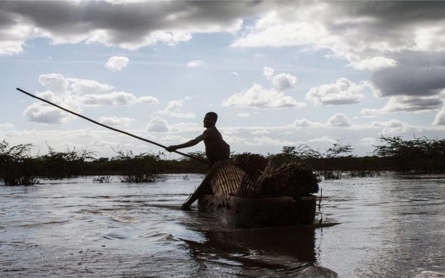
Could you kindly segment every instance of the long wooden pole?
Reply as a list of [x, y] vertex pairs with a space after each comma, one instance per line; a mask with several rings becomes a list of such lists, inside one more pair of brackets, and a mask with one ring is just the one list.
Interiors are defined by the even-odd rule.
[[[15, 88], [19, 91], [31, 97], [39, 100], [56, 107], [62, 110], [67, 112], [84, 119], [98, 125], [111, 130], [127, 135], [132, 137], [155, 145], [165, 149], [167, 147], [166, 146], [144, 138], [135, 135], [109, 126], [103, 124], [84, 116], [80, 114], [76, 113], [58, 105], [29, 93], [19, 88]], [[175, 151], [175, 153], [197, 160], [204, 163], [210, 164], [210, 162], [200, 158], [187, 154], [177, 151]]]

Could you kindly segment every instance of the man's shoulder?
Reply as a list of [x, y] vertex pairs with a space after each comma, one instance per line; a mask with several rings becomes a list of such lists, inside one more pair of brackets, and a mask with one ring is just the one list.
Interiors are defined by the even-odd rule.
[[206, 134], [217, 133], [219, 132], [217, 128], [215, 127], [209, 127], [202, 133]]

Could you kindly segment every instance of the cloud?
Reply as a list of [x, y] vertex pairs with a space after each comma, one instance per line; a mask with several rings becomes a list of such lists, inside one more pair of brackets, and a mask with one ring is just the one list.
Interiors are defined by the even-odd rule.
[[286, 96], [281, 92], [274, 89], [268, 90], [263, 88], [260, 84], [254, 84], [252, 87], [237, 94], [231, 96], [226, 100], [222, 104], [222, 106], [229, 107], [241, 107], [264, 108], [284, 108], [288, 107], [303, 108], [307, 104], [298, 102], [290, 96]]
[[[67, 82], [67, 87], [69, 84], [69, 89], [74, 93], [80, 95], [94, 95], [105, 94], [110, 92], [115, 89], [112, 85], [105, 84], [92, 80], [73, 78], [65, 78], [61, 75], [60, 75], [64, 82]], [[43, 75], [41, 76], [45, 76], [47, 75]]]
[[255, 130], [250, 133], [254, 135], [259, 135], [268, 134], [271, 132], [267, 130]]
[[[445, 5], [440, 1], [383, 1], [378, 3], [371, 1], [278, 1], [117, 1], [0, 1], [0, 55], [15, 55], [22, 52], [35, 38], [45, 38], [52, 44], [96, 44], [133, 50], [159, 44], [172, 46], [191, 40], [195, 34], [216, 33], [230, 33], [235, 36], [231, 47], [240, 48], [293, 47], [297, 50], [322, 51], [329, 57], [344, 59], [352, 68], [372, 71], [371, 84], [376, 97], [393, 97], [402, 96], [419, 98], [406, 105], [403, 98], [391, 99], [401, 103], [386, 107], [388, 111], [421, 111], [439, 109], [437, 105], [426, 105], [428, 101], [439, 103], [433, 98], [422, 103], [420, 98], [435, 97], [445, 89], [444, 68], [445, 34]], [[361, 99], [341, 94], [328, 96], [319, 91], [313, 100], [323, 104], [358, 103]], [[276, 91], [287, 90], [296, 86], [288, 74], [277, 74], [276, 83], [270, 79]], [[47, 90], [59, 93], [68, 90], [71, 96], [75, 90], [66, 86], [61, 78], [61, 83], [51, 82], [54, 87]], [[364, 114], [387, 113], [383, 110], [363, 110]]]
[[404, 125], [401, 121], [394, 119], [391, 120], [386, 122], [379, 122], [375, 121], [371, 123], [372, 126], [379, 127], [387, 127], [392, 128], [403, 127]]
[[319, 106], [326, 105], [336, 105], [351, 104], [361, 102], [364, 96], [361, 94], [365, 85], [358, 85], [349, 81], [348, 79], [344, 78], [339, 78], [336, 83], [328, 84], [324, 84], [319, 87], [315, 87], [310, 89], [306, 95], [306, 99], [313, 101], [315, 105]]
[[275, 87], [280, 91], [288, 90], [294, 88], [295, 88], [297, 82], [297, 78], [287, 73], [282, 73], [275, 76], [274, 77], [272, 82]]
[[443, 106], [441, 110], [437, 113], [435, 119], [432, 124], [433, 125], [445, 125], [445, 106]]
[[363, 138], [359, 140], [360, 144], [364, 145], [373, 146], [377, 144], [378, 143], [378, 139], [374, 137], [367, 137]]
[[[408, 2], [385, 2], [359, 1], [349, 2], [329, 1], [315, 2], [280, 2], [280, 6], [259, 15], [230, 46], [239, 48], [288, 47], [293, 46], [315, 51], [326, 50], [331, 53], [326, 56], [348, 60], [350, 66], [356, 69], [373, 71], [372, 84], [378, 97], [389, 97], [398, 95], [415, 96], [436, 95], [445, 88], [444, 68], [445, 34], [445, 18], [440, 15], [445, 13], [445, 4], [438, 2], [412, 1]], [[354, 97], [346, 100], [356, 100]]]
[[404, 96], [430, 96], [437, 95], [445, 89], [445, 79], [442, 77], [445, 76], [445, 66], [433, 66], [423, 65], [413, 66], [402, 64], [400, 66], [396, 67], [382, 69], [374, 73], [371, 80], [374, 94], [379, 97]]
[[131, 50], [160, 43], [173, 46], [179, 43], [189, 41], [194, 33], [205, 33], [226, 32], [233, 33], [241, 29], [243, 16], [254, 14], [258, 10], [255, 6], [249, 5], [254, 9], [250, 11], [246, 10], [247, 3], [232, 3], [228, 5], [224, 2], [186, 1], [133, 1], [129, 2], [115, 1], [100, 1], [0, 1], [0, 35], [0, 54], [16, 54], [22, 51], [26, 41], [36, 38], [48, 38], [52, 44], [73, 43], [98, 43], [107, 46], [115, 46]]
[[304, 118], [303, 119], [297, 120], [295, 120], [293, 124], [292, 125], [292, 126], [297, 127], [308, 127], [316, 125], [318, 125], [318, 123], [314, 122], [311, 121]]
[[319, 142], [323, 143], [328, 142], [326, 143], [331, 143], [338, 142], [329, 136], [323, 136], [321, 137], [320, 137], [308, 140], [308, 142], [312, 143]]
[[256, 136], [253, 139], [253, 140], [252, 144], [262, 146], [283, 146], [298, 145], [302, 142], [296, 142], [285, 140], [274, 138], [268, 137], [263, 135], [263, 136], [260, 137]]
[[105, 125], [116, 126], [128, 126], [132, 121], [133, 123], [134, 119], [126, 117], [114, 117], [116, 116], [109, 117], [103, 116], [99, 118], [99, 122]]
[[35, 130], [26, 130], [22, 131], [9, 131], [4, 133], [5, 136], [8, 137], [17, 137], [21, 138], [26, 137], [35, 138], [35, 137], [37, 133]]
[[149, 132], [165, 132], [169, 131], [168, 124], [169, 123], [165, 120], [159, 117], [156, 117], [151, 120], [150, 121], [147, 125], [146, 131]]
[[59, 109], [53, 107], [46, 104], [40, 103], [34, 103], [25, 109], [23, 114], [31, 121], [49, 124], [59, 124], [67, 122], [75, 117]]
[[408, 3], [404, 2], [386, 2], [377, 4], [369, 1], [343, 2], [334, 1], [334, 2], [297, 2], [281, 3], [258, 17], [245, 33], [232, 44], [233, 47], [274, 47], [311, 45], [316, 49], [329, 49], [336, 56], [346, 58], [350, 60], [356, 59], [365, 60], [371, 57], [379, 57], [373, 54], [399, 52], [405, 50], [440, 51], [445, 49], [445, 41], [441, 38], [445, 31], [443, 23], [444, 19], [441, 15], [445, 10], [444, 4], [435, 2], [429, 3], [414, 1]]
[[12, 128], [15, 126], [13, 124], [9, 123], [2, 123], [4, 124], [0, 124], [0, 128]]
[[429, 111], [436, 110], [444, 103], [441, 99], [437, 97], [419, 97], [399, 96], [391, 97], [385, 105], [381, 110], [381, 111], [386, 113], [391, 112], [408, 112], [425, 111]]
[[342, 127], [346, 127], [351, 125], [351, 122], [349, 118], [344, 114], [340, 113], [337, 113], [330, 118], [329, 118], [326, 124], [328, 126]]
[[384, 57], [371, 57], [373, 58], [369, 58], [361, 60], [356, 62], [353, 62], [349, 65], [352, 67], [359, 70], [369, 70], [374, 71], [378, 69], [390, 67], [394, 67], [397, 65], [397, 61], [393, 59], [388, 58]]
[[274, 70], [270, 67], [263, 67], [263, 76], [265, 76], [267, 80], [271, 81], [273, 88], [269, 90], [264, 88], [260, 84], [254, 83], [251, 88], [244, 90], [237, 94], [232, 95], [222, 103], [222, 106], [231, 107], [241, 107], [264, 108], [279, 108], [292, 107], [301, 108], [306, 107], [306, 103], [300, 103], [291, 97], [284, 95], [283, 91], [296, 87], [297, 78], [287, 73], [283, 73], [276, 75]]
[[392, 119], [392, 120], [384, 122], [379, 122], [375, 121], [371, 123], [372, 128], [373, 127], [382, 128], [380, 131], [381, 134], [391, 134], [404, 132], [410, 128], [407, 124], [395, 119]]
[[116, 91], [107, 94], [97, 95], [85, 95], [82, 100], [82, 104], [88, 106], [115, 106], [130, 105], [137, 104], [138, 100], [133, 94], [125, 92], [114, 92]]
[[120, 71], [127, 66], [129, 62], [129, 58], [121, 56], [112, 56], [114, 57], [110, 57], [105, 65], [105, 67], [111, 71], [115, 72]]
[[377, 115], [381, 115], [391, 113], [414, 112], [424, 112], [435, 111], [440, 108], [443, 104], [443, 100], [436, 96], [422, 97], [400, 96], [395, 96], [389, 98], [385, 105], [381, 109], [373, 108], [364, 108], [360, 111], [360, 115], [364, 117], [373, 117]]
[[142, 103], [151, 104], [155, 104], [159, 103], [159, 100], [157, 98], [150, 96], [143, 96], [138, 99], [138, 102]]
[[281, 73], [277, 75], [274, 75], [274, 71], [272, 68], [268, 67], [264, 67], [263, 70], [263, 74], [267, 79], [271, 81], [275, 88], [279, 91], [283, 91], [291, 89], [296, 87], [297, 79], [296, 77], [288, 73]]
[[187, 67], [190, 68], [202, 67], [205, 63], [203, 61], [199, 60], [193, 60], [195, 61], [191, 61], [187, 63]]
[[[52, 44], [69, 43], [96, 43], [130, 49], [135, 49], [160, 43], [172, 45], [190, 40], [195, 33], [232, 33], [237, 35], [231, 47], [302, 47], [314, 51], [322, 49], [330, 52], [330, 56], [345, 59], [356, 69], [376, 71], [372, 81], [375, 88], [380, 91], [380, 96], [435, 94], [445, 86], [442, 76], [444, 72], [443, 64], [437, 65], [437, 60], [444, 59], [445, 39], [445, 5], [439, 1], [382, 2], [362, 1], [349, 2], [329, 1], [315, 2], [297, 1], [284, 2], [262, 1], [255, 2], [235, 1], [83, 1], [0, 1], [1, 20], [0, 29], [0, 54], [16, 54], [21, 52], [26, 41], [41, 37], [49, 39]], [[274, 84], [279, 91], [293, 85], [290, 78], [282, 75]], [[405, 64], [415, 58], [417, 63]]]
[[375, 115], [383, 114], [383, 111], [379, 110], [381, 109], [368, 108], [364, 108], [360, 110], [360, 115], [366, 118], [367, 117], [371, 118], [377, 116]]
[[158, 102], [157, 98], [149, 96], [145, 96], [138, 98], [131, 93], [125, 92], [120, 92], [114, 91], [107, 94], [99, 95], [87, 95], [83, 96], [82, 100], [82, 104], [88, 106], [124, 106], [133, 105], [138, 103], [157, 104]]
[[274, 70], [270, 67], [264, 67], [263, 70], [263, 75], [268, 79], [266, 80], [270, 80], [272, 79], [274, 74]]
[[168, 102], [167, 107], [163, 110], [156, 113], [163, 114], [173, 117], [180, 118], [196, 118], [196, 117], [195, 113], [191, 112], [186, 112], [182, 111], [183, 103], [184, 105], [184, 100], [174, 100]]
[[177, 136], [167, 135], [165, 136], [164, 136], [160, 139], [161, 141], [170, 145], [171, 144], [186, 142], [187, 141], [191, 139], [180, 136]]
[[68, 82], [63, 76], [63, 75], [55, 73], [51, 73], [51, 74], [40, 75], [38, 79], [39, 83], [50, 91], [58, 93], [65, 93], [68, 87]]
[[[138, 98], [131, 93], [114, 91], [114, 87], [106, 84], [102, 84], [93, 80], [86, 80], [74, 78], [66, 78], [62, 75], [53, 73], [39, 76], [38, 81], [48, 90], [43, 92], [38, 92], [36, 95], [60, 106], [77, 113], [81, 113], [85, 106], [93, 106], [91, 107], [105, 106], [133, 105], [137, 103], [146, 103], [153, 104], [159, 102], [156, 98], [149, 96], [145, 96]], [[75, 118], [75, 116], [42, 102], [36, 102], [28, 106], [24, 111], [24, 115], [31, 121], [49, 124], [56, 124], [65, 123]]]

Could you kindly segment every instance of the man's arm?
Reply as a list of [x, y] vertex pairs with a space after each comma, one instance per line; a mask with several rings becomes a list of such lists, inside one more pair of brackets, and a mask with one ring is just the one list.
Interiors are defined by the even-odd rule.
[[203, 134], [197, 137], [196, 138], [182, 144], [177, 145], [173, 145], [169, 146], [166, 148], [165, 149], [170, 152], [176, 151], [178, 149], [187, 148], [195, 145], [202, 141], [208, 137], [208, 135], [204, 132]]

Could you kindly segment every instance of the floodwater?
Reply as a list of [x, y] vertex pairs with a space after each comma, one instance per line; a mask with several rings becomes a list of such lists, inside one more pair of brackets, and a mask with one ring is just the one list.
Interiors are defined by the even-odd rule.
[[316, 220], [328, 225], [321, 228], [291, 226], [245, 230], [228, 227], [211, 216], [196, 212], [196, 206], [190, 211], [180, 211], [179, 207], [202, 180], [202, 175], [170, 175], [166, 181], [149, 184], [121, 184], [116, 177], [111, 183], [94, 183], [92, 178], [79, 178], [60, 181], [43, 181], [36, 186], [0, 187], [0, 277], [420, 277], [445, 277], [445, 175], [417, 176], [389, 174], [376, 178], [358, 178], [321, 182], [321, 211]]

